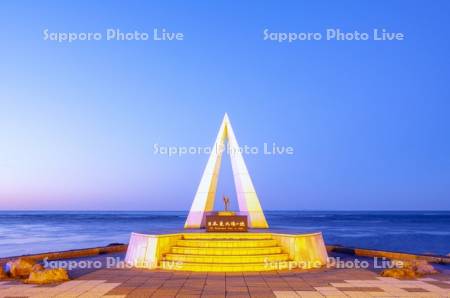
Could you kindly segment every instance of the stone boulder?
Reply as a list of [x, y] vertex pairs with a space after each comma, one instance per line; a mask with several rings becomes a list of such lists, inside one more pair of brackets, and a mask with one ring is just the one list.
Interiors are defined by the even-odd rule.
[[435, 274], [439, 272], [430, 264], [426, 261], [416, 261], [415, 265], [414, 263], [414, 268], [416, 272], [420, 275], [422, 275]]
[[410, 279], [420, 277], [424, 275], [439, 273], [433, 266], [424, 260], [414, 260], [410, 261], [392, 260], [392, 263], [396, 268], [386, 269], [381, 272], [381, 276], [385, 277], [404, 278], [408, 278]]
[[383, 277], [391, 277], [399, 279], [413, 279], [418, 277], [418, 276], [415, 271], [409, 268], [394, 268], [390, 269], [386, 269], [382, 271], [380, 275]]
[[414, 260], [410, 261], [403, 261], [400, 263], [402, 268], [407, 268], [413, 270], [420, 275], [431, 274], [437, 273], [437, 272], [431, 264], [424, 260]]
[[50, 283], [61, 282], [69, 280], [68, 274], [66, 270], [62, 268], [58, 268], [56, 269], [47, 269], [35, 271], [31, 272], [27, 280], [25, 280], [26, 283], [39, 284], [46, 284]]
[[33, 266], [31, 270], [33, 272], [37, 271], [41, 271], [45, 269], [43, 265], [38, 263], [37, 263], [34, 265]]
[[36, 263], [34, 260], [26, 258], [20, 258], [15, 260], [14, 260], [7, 263], [7, 266], [9, 270], [11, 277], [16, 278], [24, 278], [28, 277], [33, 267]]
[[8, 277], [6, 273], [3, 268], [3, 266], [4, 265], [0, 264], [0, 280], [2, 279], [6, 279]]

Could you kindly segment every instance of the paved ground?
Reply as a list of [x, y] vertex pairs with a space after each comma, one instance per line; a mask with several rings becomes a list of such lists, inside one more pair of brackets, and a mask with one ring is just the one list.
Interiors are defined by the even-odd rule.
[[284, 298], [297, 297], [450, 297], [450, 273], [445, 266], [439, 274], [416, 280], [402, 280], [381, 277], [372, 269], [318, 269], [306, 271], [296, 270], [260, 273], [202, 273], [176, 272], [156, 270], [122, 269], [77, 270], [71, 272], [73, 280], [59, 285], [41, 286], [23, 284], [17, 281], [0, 281], [0, 297], [111, 297], [206, 297], [280, 297]]

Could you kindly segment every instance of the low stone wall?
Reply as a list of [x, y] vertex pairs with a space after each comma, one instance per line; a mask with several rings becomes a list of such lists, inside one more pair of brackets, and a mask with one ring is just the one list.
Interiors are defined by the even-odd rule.
[[411, 261], [412, 260], [424, 260], [433, 263], [450, 264], [450, 257], [446, 256], [416, 254], [399, 252], [385, 251], [369, 249], [353, 248], [336, 245], [327, 245], [327, 251], [332, 252], [343, 253], [366, 257], [384, 257], [388, 259], [403, 260]]
[[99, 247], [82, 249], [62, 251], [58, 252], [51, 252], [36, 254], [17, 256], [4, 258], [0, 258], [0, 265], [12, 260], [20, 258], [25, 258], [32, 259], [36, 261], [40, 261], [46, 258], [49, 260], [70, 259], [82, 257], [92, 256], [111, 253], [115, 253], [126, 252], [128, 245], [124, 244], [120, 244], [116, 245], [112, 245], [104, 247]]

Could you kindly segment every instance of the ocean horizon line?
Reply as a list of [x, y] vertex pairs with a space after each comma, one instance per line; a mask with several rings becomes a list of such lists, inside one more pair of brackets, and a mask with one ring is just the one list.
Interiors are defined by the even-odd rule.
[[[450, 210], [422, 209], [375, 209], [371, 210], [367, 209], [293, 209], [265, 209], [264, 213], [265, 212], [450, 212]], [[189, 210], [124, 210], [102, 209], [84, 210], [82, 209], [78, 210], [56, 209], [0, 209], [0, 212], [185, 212], [189, 212]], [[214, 211], [220, 211], [219, 209]]]

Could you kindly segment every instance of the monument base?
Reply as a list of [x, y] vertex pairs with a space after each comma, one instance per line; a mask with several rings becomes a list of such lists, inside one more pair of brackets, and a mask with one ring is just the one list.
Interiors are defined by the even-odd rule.
[[125, 259], [126, 263], [133, 267], [152, 269], [157, 268], [171, 270], [206, 272], [267, 271], [297, 268], [306, 269], [317, 268], [325, 265], [328, 257], [322, 234], [318, 233], [294, 235], [271, 233], [259, 233], [249, 232], [247, 233], [183, 233], [160, 235], [149, 235], [132, 233]]

